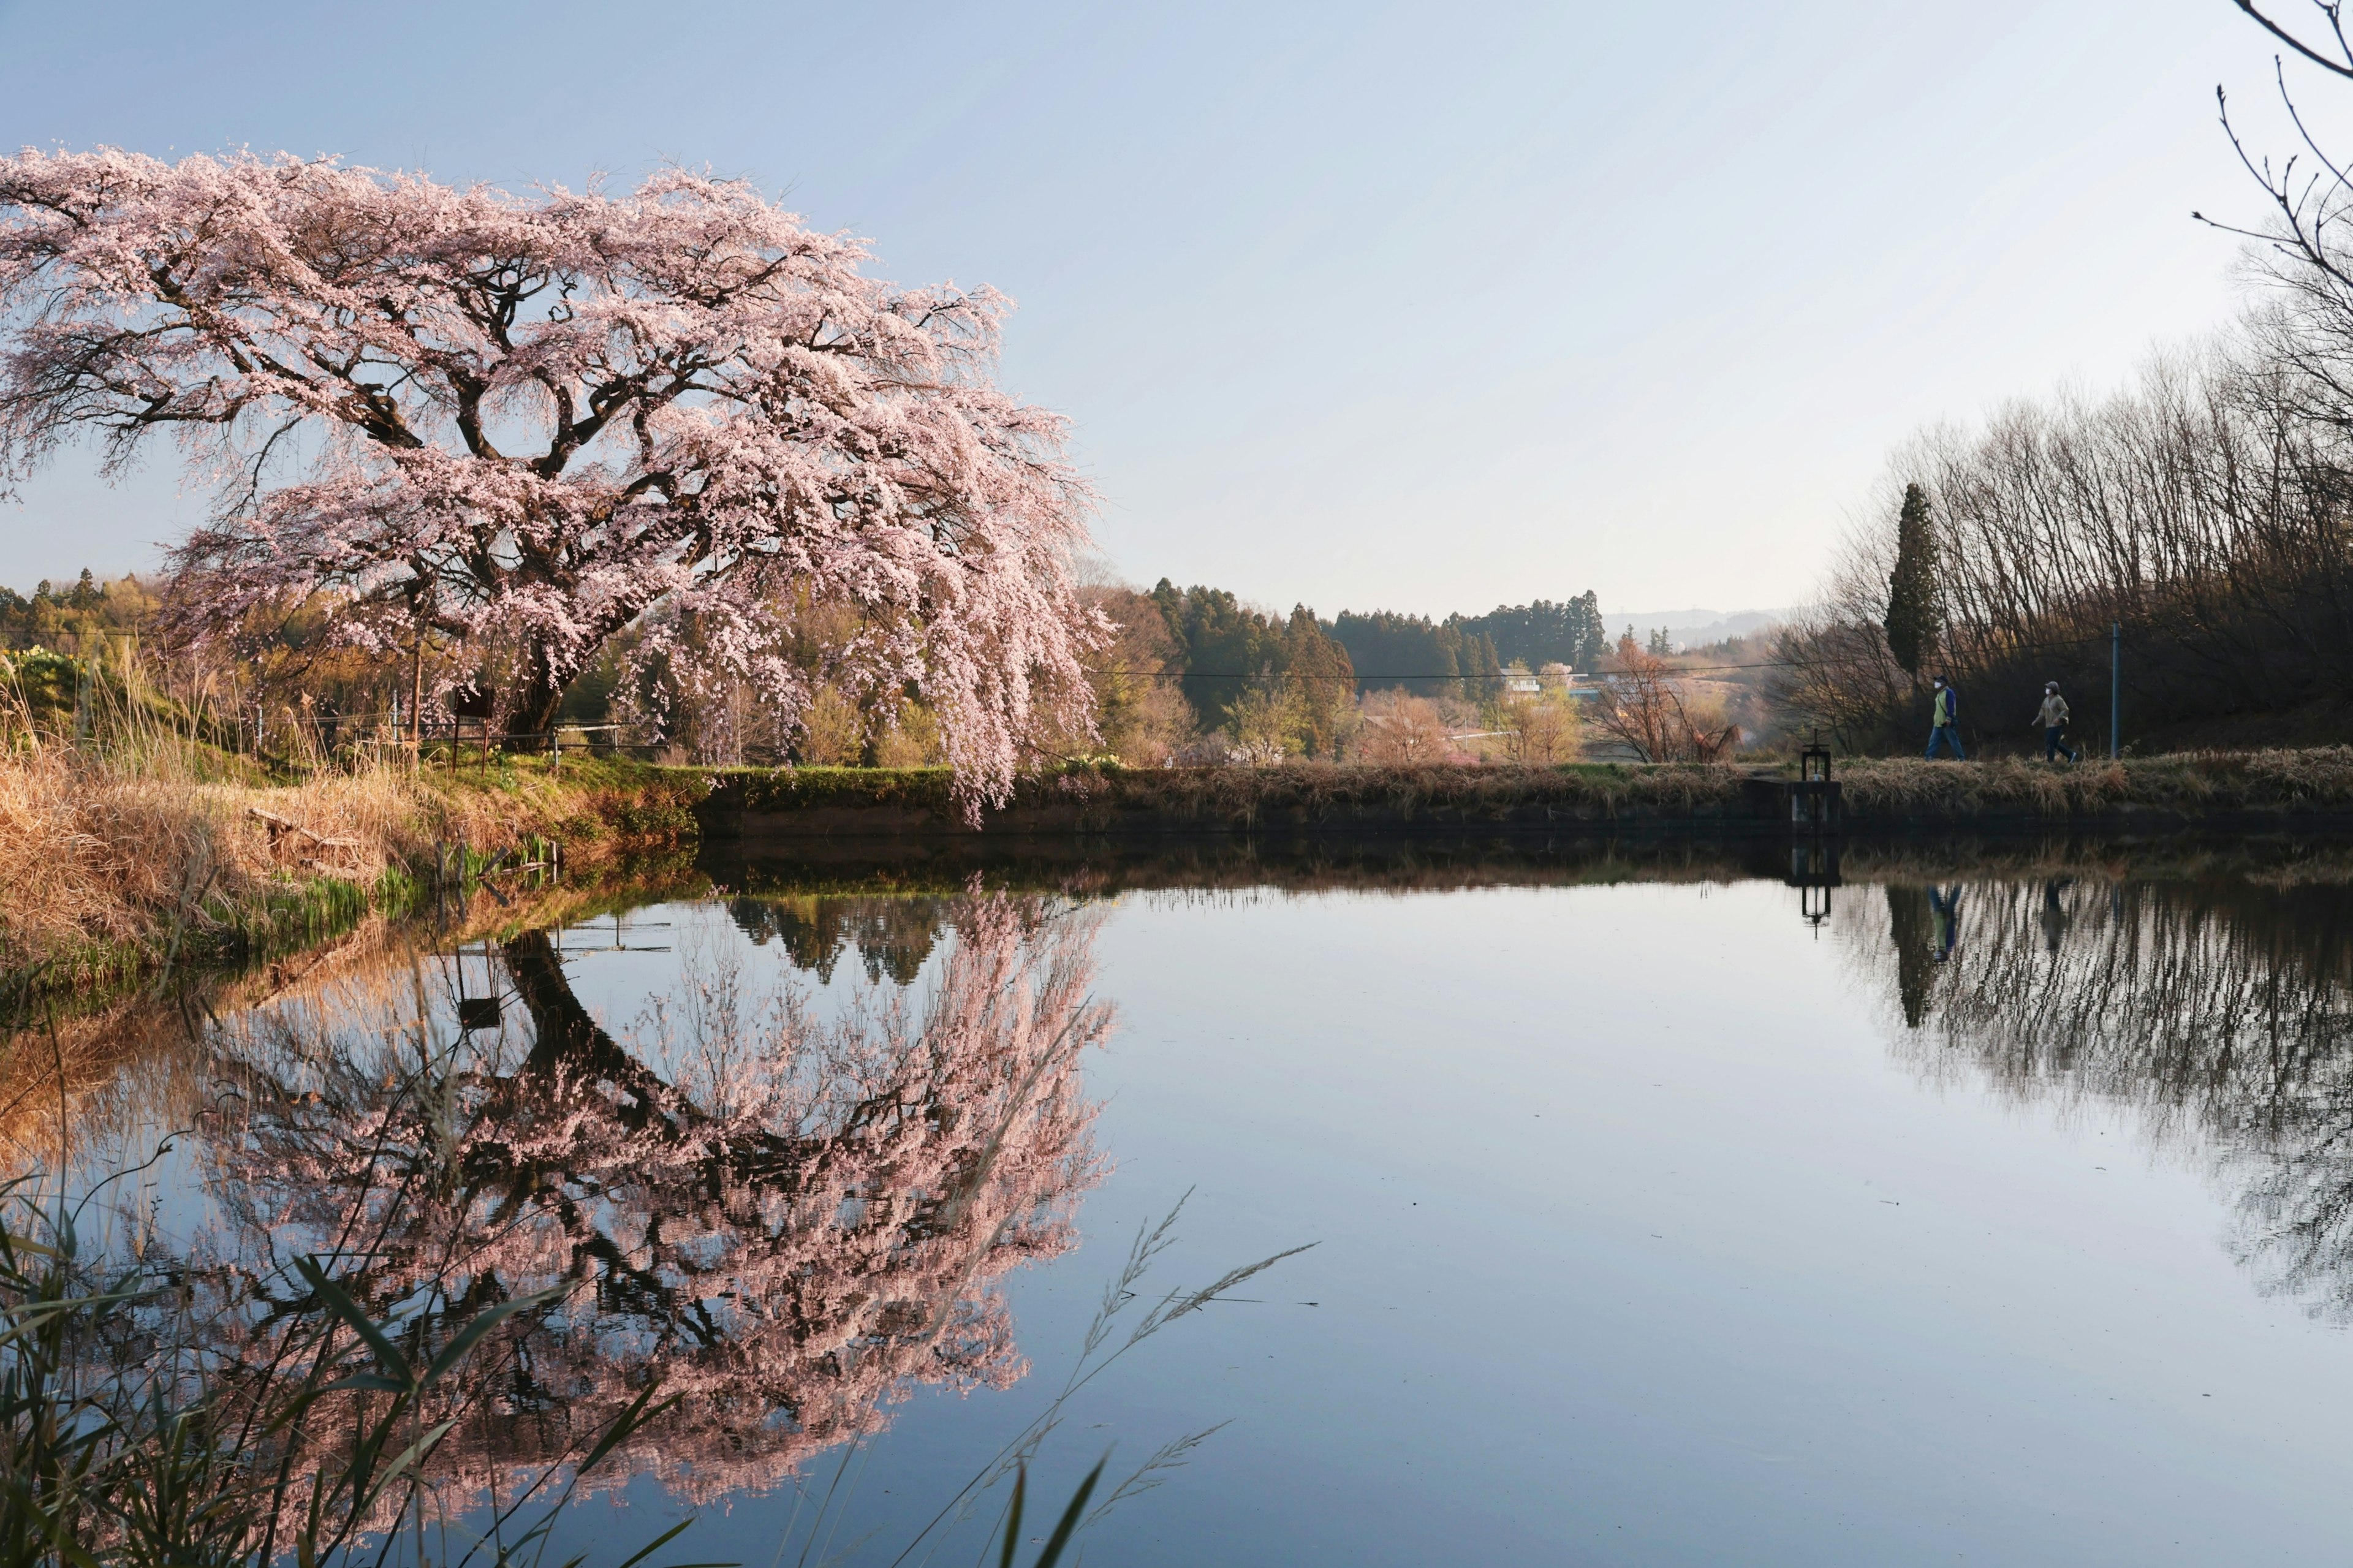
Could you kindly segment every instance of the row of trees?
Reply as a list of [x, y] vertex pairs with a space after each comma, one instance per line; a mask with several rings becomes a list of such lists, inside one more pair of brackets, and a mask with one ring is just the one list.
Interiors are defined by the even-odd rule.
[[[1182, 591], [1164, 577], [1147, 597], [1166, 631], [1174, 662], [1163, 669], [1163, 684], [1175, 684], [1194, 707], [1205, 727], [1250, 731], [1246, 742], [1271, 739], [1263, 731], [1277, 722], [1297, 735], [1298, 749], [1314, 757], [1335, 755], [1344, 713], [1352, 704], [1356, 678], [1350, 653], [1304, 605], [1295, 605], [1287, 618], [1246, 607], [1229, 592], [1198, 585]], [[1113, 619], [1144, 618], [1145, 605], [1131, 604]]]
[[1556, 663], [1587, 673], [1598, 669], [1609, 651], [1609, 643], [1595, 592], [1590, 591], [1559, 603], [1538, 600], [1521, 605], [1504, 605], [1480, 616], [1450, 616], [1446, 624], [1468, 637], [1483, 637], [1504, 666], [1515, 665], [1532, 670]]
[[[2304, 170], [2241, 153], [2266, 193], [2268, 219], [2243, 229], [2253, 290], [2244, 320], [2211, 342], [2152, 362], [2131, 386], [2102, 397], [2073, 393], [2010, 404], [1976, 426], [1942, 425], [1922, 431], [1895, 453], [1871, 521], [1846, 542], [1820, 605], [1780, 638], [1778, 699], [1797, 720], [1827, 727], [1850, 746], [1877, 746], [1913, 731], [1926, 677], [1943, 672], [1971, 694], [1963, 712], [1995, 731], [2026, 731], [2046, 679], [2083, 691], [2107, 684], [2110, 627], [2122, 627], [2126, 739], [2343, 738], [2353, 676], [2353, 186], [2344, 164], [2308, 142]], [[2353, 46], [2333, 29], [2325, 47], [2305, 43], [2248, 5], [2249, 14], [2306, 58], [2353, 80]]]
[[1393, 612], [1341, 612], [1326, 629], [1349, 651], [1362, 691], [1395, 688], [1425, 696], [1459, 695], [1475, 700], [1492, 700], [1500, 691], [1499, 679], [1506, 668], [1533, 671], [1551, 664], [1588, 673], [1599, 668], [1610, 651], [1596, 595], [1590, 591], [1560, 603], [1540, 600], [1519, 605], [1502, 605], [1480, 616], [1451, 614], [1442, 621]]
[[1366, 690], [1391, 687], [1422, 696], [1460, 695], [1475, 699], [1493, 695], [1504, 667], [1493, 641], [1484, 634], [1466, 631], [1455, 617], [1440, 624], [1427, 617], [1381, 611], [1364, 614], [1344, 611], [1334, 621], [1331, 634], [1345, 647], [1359, 674], [1359, 686]]
[[[1393, 764], [1486, 755], [1547, 763], [1576, 756], [1589, 735], [1641, 759], [1675, 760], [1707, 754], [1723, 702], [1690, 692], [1669, 661], [1643, 652], [1630, 636], [1591, 659], [1606, 679], [1573, 696], [1567, 661], [1544, 662], [1537, 691], [1504, 680], [1484, 639], [1458, 636], [1464, 619], [1344, 615], [1335, 626], [1301, 605], [1285, 616], [1245, 605], [1226, 590], [1162, 582], [1147, 594], [1103, 582], [1082, 589], [1082, 603], [1109, 631], [1087, 668], [1092, 728], [1046, 730], [1032, 742], [1042, 758], [1100, 751], [1133, 763], [1353, 759]], [[943, 762], [940, 715], [905, 689], [853, 693], [826, 679], [828, 649], [858, 631], [840, 607], [802, 603], [783, 618], [793, 633], [779, 647], [804, 668], [810, 697], [797, 714], [765, 701], [754, 682], [727, 679], [695, 688], [663, 656], [643, 657], [648, 627], [626, 629], [569, 687], [555, 722], [575, 744], [621, 744], [704, 762], [904, 766]], [[171, 692], [204, 716], [215, 738], [320, 752], [407, 732], [412, 680], [428, 693], [445, 683], [442, 663], [405, 670], [339, 641], [329, 616], [307, 605], [212, 650], [209, 660], [158, 666]], [[88, 573], [65, 590], [44, 582], [30, 599], [0, 587], [0, 642], [108, 658], [152, 636], [164, 604], [156, 584], [131, 576], [102, 583]], [[1416, 670], [1461, 668], [1461, 649], [1474, 650], [1472, 677], [1363, 671], [1336, 633], [1377, 623], [1407, 629], [1392, 662], [1419, 659]], [[74, 701], [74, 680], [18, 696], [59, 710]], [[504, 664], [495, 648], [471, 667], [473, 680], [495, 682]], [[452, 722], [446, 709], [427, 699], [427, 734]], [[1494, 614], [1526, 616], [1526, 605]]]
[[[1343, 613], [1328, 623], [1300, 605], [1286, 616], [1249, 606], [1226, 590], [1198, 585], [1181, 589], [1165, 578], [1147, 595], [1112, 585], [1092, 589], [1089, 600], [1116, 629], [1116, 642], [1093, 672], [1098, 728], [1106, 745], [1122, 758], [1272, 761], [1289, 755], [1404, 764], [1490, 751], [1459, 742], [1491, 741], [1514, 759], [1555, 763], [1576, 754], [1583, 731], [1566, 687], [1571, 662], [1565, 658], [1519, 666], [1549, 670], [1538, 693], [1509, 691], [1494, 637], [1459, 615], [1442, 621], [1389, 612]], [[1590, 593], [1566, 604], [1505, 606], [1481, 619], [1513, 637], [1516, 649], [1574, 651], [1588, 670], [1609, 660], [1595, 643], [1599, 614]]]
[[14, 649], [45, 647], [74, 651], [86, 638], [132, 626], [153, 612], [154, 596], [133, 577], [102, 583], [86, 567], [75, 584], [61, 586], [43, 579], [29, 596], [0, 584], [0, 645]]
[[2101, 400], [2070, 395], [2010, 405], [1977, 429], [1943, 426], [1921, 433], [1896, 455], [1881, 524], [1854, 534], [1833, 572], [1823, 605], [1780, 637], [1780, 700], [1854, 746], [1872, 746], [1906, 733], [1926, 676], [1943, 672], [1963, 688], [1978, 723], [2025, 731], [2046, 679], [2082, 692], [2107, 685], [2110, 627], [2120, 623], [2133, 656], [2124, 664], [2126, 702], [2146, 730], [2286, 710], [2353, 699], [2353, 645], [2343, 635], [2353, 603], [2353, 563], [2347, 535], [2353, 460], [2340, 425], [2314, 417], [2311, 383], [2284, 362], [2273, 331], [2244, 330], [2197, 354], [2156, 362], [2133, 387]]

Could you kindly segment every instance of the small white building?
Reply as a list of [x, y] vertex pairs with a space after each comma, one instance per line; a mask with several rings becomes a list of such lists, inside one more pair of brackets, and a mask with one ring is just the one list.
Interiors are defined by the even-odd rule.
[[1537, 675], [1539, 688], [1553, 689], [1570, 699], [1588, 699], [1597, 695], [1597, 688], [1588, 681], [1584, 680], [1567, 665], [1555, 662], [1544, 665]]

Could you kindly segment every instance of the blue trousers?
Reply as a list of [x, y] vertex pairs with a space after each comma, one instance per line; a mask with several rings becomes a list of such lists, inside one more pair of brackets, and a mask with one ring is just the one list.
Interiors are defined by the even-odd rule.
[[1932, 730], [1926, 753], [1926, 758], [1935, 759], [1940, 743], [1948, 746], [1955, 760], [1967, 760], [1958, 738], [1957, 725], [1935, 725]]
[[2065, 745], [2063, 727], [2046, 727], [2046, 761], [2052, 761], [2061, 754], [2066, 755], [2071, 762], [2078, 762], [2082, 759], [2080, 753]]

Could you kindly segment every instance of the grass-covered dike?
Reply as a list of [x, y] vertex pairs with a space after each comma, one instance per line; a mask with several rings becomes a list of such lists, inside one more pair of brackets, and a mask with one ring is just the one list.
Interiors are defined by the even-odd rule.
[[[1079, 764], [1027, 778], [1005, 807], [985, 814], [980, 833], [1351, 831], [1525, 827], [1757, 832], [1779, 829], [1780, 820], [1753, 786], [1792, 774], [1781, 765], [1580, 763], [1545, 767], [1441, 764], [1391, 768], [1296, 763], [1278, 766], [1142, 769]], [[1965, 763], [1875, 758], [1838, 763], [1846, 826], [1854, 831], [1935, 826], [2147, 826], [2227, 825], [2239, 817], [2353, 824], [2353, 747], [2177, 754], [2059, 766], [2013, 758]], [[696, 811], [706, 835], [733, 837], [889, 834], [958, 835], [974, 831], [958, 811], [946, 770], [805, 769], [797, 771], [712, 771]]]
[[[492, 877], [558, 858], [572, 877], [647, 854], [681, 855], [703, 839], [881, 839], [916, 837], [1479, 832], [1759, 834], [1782, 828], [1758, 804], [1756, 784], [1787, 769], [1704, 764], [1437, 765], [1388, 768], [1294, 763], [1277, 766], [1141, 769], [1080, 763], [1028, 776], [1007, 804], [968, 823], [945, 769], [753, 770], [662, 766], [608, 759], [503, 756], [459, 767], [394, 765], [277, 782], [252, 771], [164, 766], [52, 746], [0, 758], [0, 990], [9, 994], [117, 988], [180, 966], [252, 958], [315, 943], [373, 914], [400, 915], [431, 901], [459, 870]], [[1847, 831], [2353, 827], [2353, 748], [2190, 753], [2060, 767], [2012, 759], [1967, 763], [1874, 759], [1840, 766]]]

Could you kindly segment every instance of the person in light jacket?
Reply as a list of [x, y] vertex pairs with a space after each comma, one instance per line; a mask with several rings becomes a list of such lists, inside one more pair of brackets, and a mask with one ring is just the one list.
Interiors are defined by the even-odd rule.
[[2057, 681], [2046, 682], [2044, 696], [2038, 715], [2038, 721], [2043, 728], [2046, 742], [2045, 761], [2054, 761], [2063, 753], [2071, 763], [2081, 762], [2081, 753], [2066, 745], [2064, 733], [2070, 716], [2069, 707], [2062, 695]]

